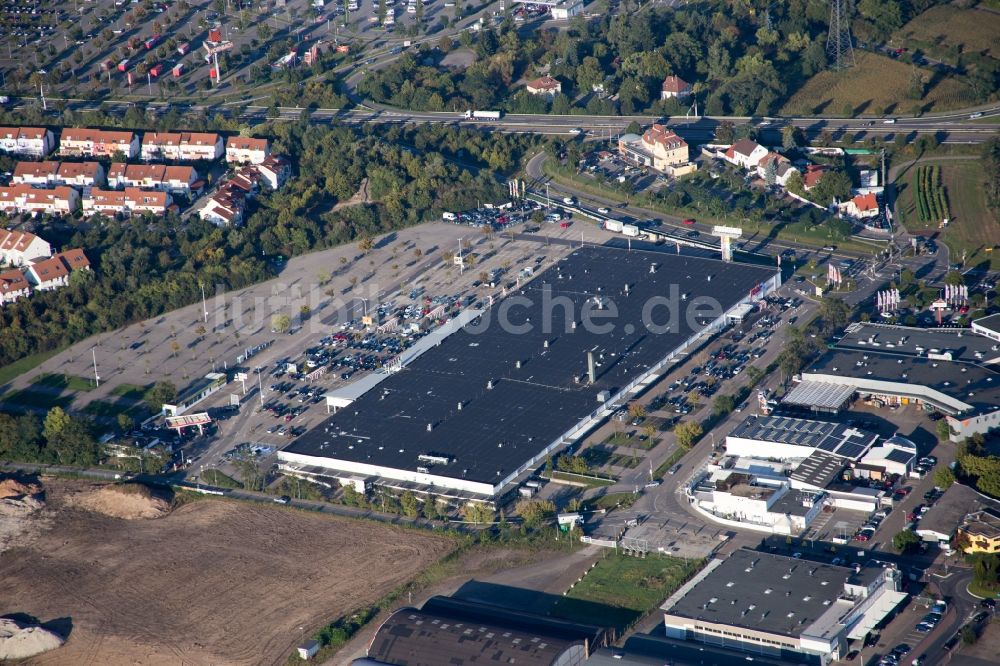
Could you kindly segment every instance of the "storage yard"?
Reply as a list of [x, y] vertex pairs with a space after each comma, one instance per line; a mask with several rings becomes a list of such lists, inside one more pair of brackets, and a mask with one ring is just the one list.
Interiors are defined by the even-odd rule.
[[76, 508], [78, 498], [94, 489], [92, 483], [46, 479], [47, 506], [38, 518], [51, 525], [28, 547], [11, 549], [0, 563], [0, 577], [4, 582], [0, 614], [25, 613], [47, 623], [57, 620], [69, 639], [63, 648], [34, 658], [33, 664], [170, 664], [189, 663], [264, 664], [283, 663], [295, 646], [317, 627], [376, 600], [445, 554], [452, 542], [428, 534], [279, 508], [210, 500], [188, 503], [155, 520], [123, 520]]

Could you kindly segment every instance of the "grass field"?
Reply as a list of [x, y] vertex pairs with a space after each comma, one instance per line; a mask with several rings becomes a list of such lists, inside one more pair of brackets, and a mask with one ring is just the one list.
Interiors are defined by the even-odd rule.
[[57, 406], [67, 409], [73, 401], [73, 396], [69, 395], [58, 395], [53, 393], [34, 391], [26, 389], [11, 392], [0, 398], [0, 402], [20, 407], [35, 408], [47, 410]]
[[117, 385], [111, 392], [112, 395], [130, 400], [141, 401], [151, 385], [143, 386], [127, 383]]
[[0, 369], [0, 386], [8, 383], [17, 377], [29, 371], [62, 351], [61, 349], [44, 352], [25, 357]]
[[[984, 250], [997, 246], [1000, 239], [1000, 223], [992, 218], [986, 206], [985, 194], [981, 185], [982, 175], [980, 164], [977, 160], [957, 162], [939, 162], [927, 161], [928, 165], [939, 165], [942, 182], [947, 193], [948, 206], [951, 217], [948, 227], [940, 231], [939, 240], [947, 245], [953, 262], [961, 261], [964, 252], [966, 265], [975, 265], [989, 261], [993, 270], [1000, 270], [1000, 249], [989, 253]], [[899, 189], [897, 208], [902, 214], [903, 225], [911, 232], [928, 235], [939, 231], [937, 220], [927, 223], [920, 223], [915, 200], [917, 169], [911, 168], [896, 182]]]
[[602, 604], [617, 610], [605, 620], [622, 629], [655, 608], [701, 567], [700, 561], [651, 554], [643, 559], [621, 555], [611, 555], [600, 561], [565, 595], [568, 600], [577, 599]]
[[123, 413], [128, 414], [134, 421], [139, 422], [151, 415], [149, 408], [141, 404], [134, 405], [128, 404], [113, 403], [103, 400], [93, 400], [85, 405], [82, 409], [83, 412], [94, 417], [111, 419], [116, 418], [118, 414]]
[[71, 391], [89, 391], [96, 388], [94, 381], [92, 378], [66, 374], [46, 373], [36, 377], [32, 382], [32, 386], [40, 386]]
[[[909, 114], [916, 105], [924, 111], [940, 111], [962, 107], [972, 103], [967, 86], [957, 80], [946, 78], [932, 84], [922, 100], [907, 99], [906, 93], [911, 77], [911, 66], [893, 59], [857, 49], [855, 67], [842, 72], [824, 71], [811, 78], [783, 107], [781, 114], [843, 116], [849, 105], [851, 114], [886, 115], [898, 113]], [[932, 74], [929, 70], [920, 70], [929, 81]]]
[[982, 53], [994, 58], [1000, 57], [1000, 14], [976, 9], [963, 9], [949, 5], [938, 5], [925, 11], [898, 30], [893, 36], [893, 44], [904, 44], [911, 48], [919, 48], [927, 51], [931, 54], [945, 55], [944, 50], [953, 49], [959, 54], [973, 53]]

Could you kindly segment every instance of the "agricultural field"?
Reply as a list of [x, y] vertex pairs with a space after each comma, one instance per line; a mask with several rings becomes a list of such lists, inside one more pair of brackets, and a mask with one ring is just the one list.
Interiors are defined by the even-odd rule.
[[808, 80], [799, 91], [792, 96], [780, 112], [787, 115], [814, 114], [829, 116], [858, 115], [890, 115], [896, 113], [910, 113], [916, 108], [923, 112], [942, 111], [966, 106], [974, 102], [967, 85], [952, 77], [946, 77], [935, 80], [935, 74], [929, 70], [918, 69], [927, 81], [931, 81], [923, 99], [915, 100], [906, 97], [913, 70], [910, 65], [887, 57], [856, 49], [856, 67], [841, 72], [823, 71]]
[[32, 659], [32, 664], [283, 664], [297, 644], [318, 627], [375, 602], [451, 551], [455, 542], [432, 534], [276, 507], [217, 500], [193, 501], [156, 518], [142, 519], [138, 516], [109, 517], [106, 503], [95, 508], [96, 486], [85, 481], [46, 479], [47, 506], [39, 512], [34, 537], [24, 545], [16, 545], [0, 561], [0, 577], [4, 582], [0, 614], [21, 613], [71, 626], [65, 646]]
[[[983, 175], [980, 162], [973, 158], [966, 161], [941, 161], [936, 163], [931, 161], [921, 165], [923, 169], [911, 168], [898, 181], [897, 214], [908, 231], [928, 236], [940, 232], [939, 240], [949, 248], [951, 261], [961, 261], [964, 253], [967, 266], [977, 265], [988, 261], [994, 271], [1000, 269], [1000, 259], [996, 250], [988, 252], [987, 248], [995, 248], [1000, 234], [1000, 226], [988, 210], [982, 182]], [[940, 217], [921, 220], [918, 192], [921, 174], [934, 173], [927, 170], [934, 166], [939, 180], [939, 190], [943, 191], [950, 221], [946, 228], [939, 229]]]
[[928, 225], [934, 222], [942, 222], [949, 218], [947, 196], [941, 180], [941, 165], [921, 165], [917, 169], [913, 177], [914, 197], [917, 217], [921, 225]]
[[949, 5], [939, 5], [929, 9], [913, 19], [894, 34], [892, 44], [905, 45], [912, 50], [920, 49], [933, 56], [952, 63], [960, 55], [978, 53], [1000, 59], [1000, 44], [997, 37], [1000, 33], [1000, 14], [980, 9], [964, 9]]

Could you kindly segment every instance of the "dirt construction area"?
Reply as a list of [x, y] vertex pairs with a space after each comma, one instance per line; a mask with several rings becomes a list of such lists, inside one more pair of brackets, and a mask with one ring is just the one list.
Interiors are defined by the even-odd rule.
[[448, 539], [373, 523], [355, 522], [288, 509], [209, 499], [185, 504], [158, 518], [129, 520], [109, 516], [89, 500], [98, 488], [90, 482], [46, 479], [46, 507], [36, 514], [45, 527], [26, 547], [15, 546], [0, 556], [0, 615], [23, 614], [64, 628], [65, 645], [30, 659], [32, 664], [114, 665], [119, 664], [282, 664], [307, 634], [342, 615], [374, 601], [449, 551], [453, 544]]

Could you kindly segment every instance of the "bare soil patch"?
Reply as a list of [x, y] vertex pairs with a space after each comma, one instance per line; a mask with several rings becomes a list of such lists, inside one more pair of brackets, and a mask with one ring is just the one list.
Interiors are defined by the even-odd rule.
[[4, 594], [0, 596], [0, 614], [25, 613], [44, 621], [68, 617], [72, 624], [65, 646], [32, 659], [32, 664], [281, 664], [305, 635], [335, 618], [373, 602], [449, 551], [454, 542], [434, 535], [282, 508], [208, 499], [183, 505], [157, 520], [123, 520], [80, 508], [74, 501], [92, 490], [92, 484], [74, 481], [47, 480], [48, 507], [39, 513], [51, 516], [52, 526], [28, 546], [14, 548], [0, 560], [0, 580], [4, 580]]
[[170, 498], [139, 484], [125, 484], [123, 485], [102, 485], [67, 498], [66, 503], [111, 517], [130, 520], [160, 518], [170, 511]]

